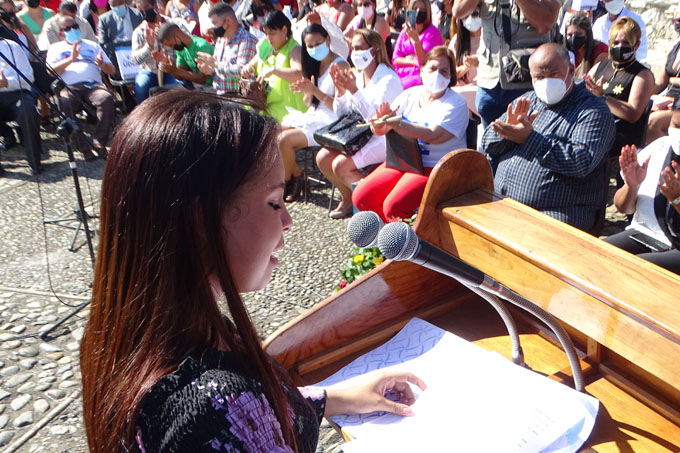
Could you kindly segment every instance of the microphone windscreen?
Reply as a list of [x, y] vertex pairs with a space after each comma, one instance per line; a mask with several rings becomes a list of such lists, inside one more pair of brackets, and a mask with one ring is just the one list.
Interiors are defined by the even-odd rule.
[[378, 236], [378, 246], [382, 254], [388, 259], [401, 260], [407, 260], [413, 257], [419, 245], [418, 238], [414, 231], [404, 222], [394, 222], [385, 226], [380, 232]]
[[347, 233], [350, 239], [356, 246], [364, 248], [375, 247], [378, 235], [384, 224], [381, 218], [374, 211], [362, 211], [352, 216], [347, 226]]

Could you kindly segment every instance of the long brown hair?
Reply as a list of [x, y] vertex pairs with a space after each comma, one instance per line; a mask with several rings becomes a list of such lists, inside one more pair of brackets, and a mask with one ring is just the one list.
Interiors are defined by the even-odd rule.
[[[222, 215], [238, 188], [272, 165], [276, 157], [275, 140], [279, 127], [272, 121], [216, 96], [191, 92], [174, 91], [155, 96], [138, 106], [122, 123], [114, 138], [103, 178], [99, 243], [91, 310], [81, 345], [80, 360], [82, 373], [84, 418], [90, 451], [107, 452], [134, 449], [134, 428], [142, 399], [160, 377], [175, 370], [187, 356], [219, 346], [248, 355], [253, 374], [262, 381], [283, 431], [285, 441], [294, 448], [296, 444], [284, 394], [277, 371], [264, 351], [233, 281], [225, 252], [226, 232], [222, 222]], [[212, 274], [225, 294], [233, 324], [222, 316], [209, 281]]]

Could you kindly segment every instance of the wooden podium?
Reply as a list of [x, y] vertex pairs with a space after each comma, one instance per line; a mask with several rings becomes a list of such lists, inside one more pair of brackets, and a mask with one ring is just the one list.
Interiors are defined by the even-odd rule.
[[[418, 235], [479, 269], [551, 313], [562, 323], [576, 345], [587, 382], [586, 391], [602, 402], [595, 427], [582, 451], [613, 452], [680, 452], [680, 277], [512, 200], [494, 195], [492, 173], [485, 157], [473, 150], [458, 150], [440, 160], [429, 180], [414, 228]], [[386, 261], [368, 274], [273, 333], [266, 341], [264, 348], [282, 364], [301, 385], [318, 382], [363, 353], [386, 341], [413, 317], [423, 318], [471, 342], [510, 357], [510, 341], [501, 319], [488, 304], [454, 280], [411, 263]], [[526, 362], [533, 370], [572, 386], [568, 360], [549, 330], [536, 320], [508, 304], [517, 322]]]

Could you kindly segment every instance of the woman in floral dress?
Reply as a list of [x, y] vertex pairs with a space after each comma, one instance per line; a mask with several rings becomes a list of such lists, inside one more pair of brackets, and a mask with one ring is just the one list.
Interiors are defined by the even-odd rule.
[[[278, 126], [274, 121], [221, 98], [210, 94], [176, 91], [153, 96], [138, 107], [123, 121], [114, 138], [103, 178], [99, 244], [90, 314], [81, 345], [83, 412], [91, 452], [137, 451], [144, 452], [177, 452], [182, 451], [315, 452], [321, 417], [343, 413], [352, 414], [384, 410], [408, 416], [414, 398], [408, 382], [424, 387], [422, 381], [408, 373], [380, 374], [349, 390], [296, 389], [286, 372], [264, 351], [239, 294], [265, 288], [278, 261], [274, 254], [284, 247], [283, 233], [293, 224], [283, 201], [284, 171], [276, 145]], [[383, 397], [389, 389], [397, 393], [400, 401], [394, 402]], [[221, 312], [218, 301], [225, 298], [228, 317]]]

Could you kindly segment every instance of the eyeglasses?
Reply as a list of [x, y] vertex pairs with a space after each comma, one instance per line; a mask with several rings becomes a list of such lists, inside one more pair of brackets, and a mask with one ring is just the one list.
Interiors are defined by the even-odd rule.
[[76, 23], [73, 24], [68, 26], [63, 27], [62, 30], [63, 32], [67, 32], [73, 29], [77, 30], [78, 28], [79, 30], [79, 25]]

